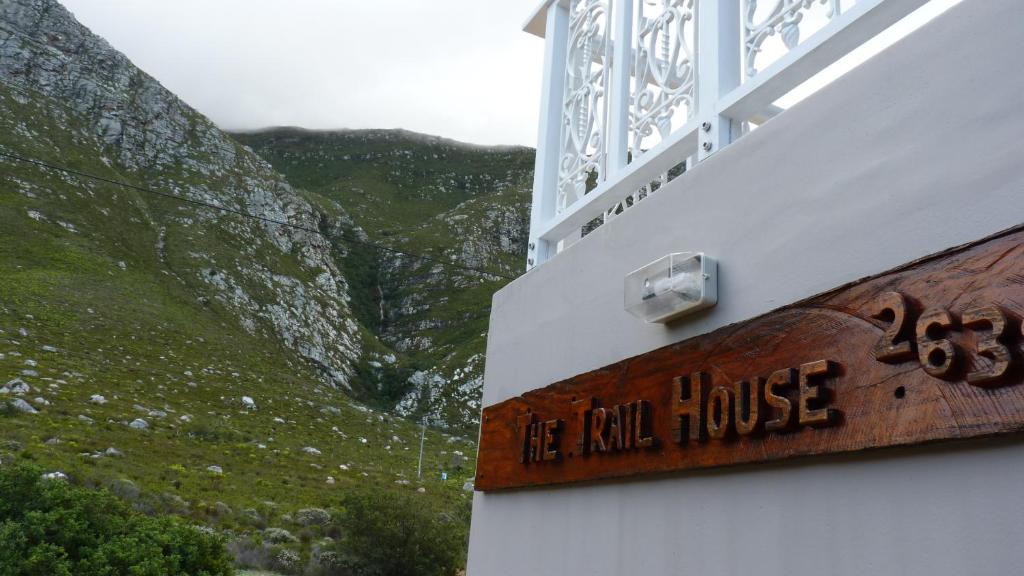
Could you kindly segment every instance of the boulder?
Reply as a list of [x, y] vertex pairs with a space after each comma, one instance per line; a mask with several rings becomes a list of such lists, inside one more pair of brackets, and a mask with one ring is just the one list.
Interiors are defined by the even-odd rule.
[[11, 407], [20, 412], [31, 414], [37, 414], [39, 410], [37, 410], [27, 402], [22, 399], [18, 398], [10, 402]]
[[9, 381], [3, 388], [0, 388], [0, 394], [26, 394], [31, 392], [31, 387], [20, 378], [15, 378]]

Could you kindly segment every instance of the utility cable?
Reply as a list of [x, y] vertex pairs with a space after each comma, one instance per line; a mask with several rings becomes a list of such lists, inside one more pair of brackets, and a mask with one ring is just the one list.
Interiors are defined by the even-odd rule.
[[[0, 77], [0, 84], [27, 97], [33, 98], [40, 97], [44, 98], [76, 116], [83, 116], [84, 112], [77, 109], [56, 97], [48, 95], [26, 86], [14, 83]], [[225, 133], [229, 141], [235, 144], [235, 146], [224, 146], [219, 144], [206, 144], [209, 146], [222, 152], [233, 154], [238, 154], [237, 146], [252, 149], [252, 147], [237, 141], [229, 134]], [[380, 232], [399, 233], [414, 233], [420, 228], [389, 228], [380, 230]], [[125, 118], [118, 118], [123, 125], [138, 128], [138, 126], [128, 123]], [[271, 163], [253, 150], [255, 155], [269, 164]], [[502, 192], [499, 188], [496, 192]]]
[[[36, 159], [0, 151], [0, 156], [13, 160], [45, 168], [158, 196], [197, 206], [220, 211], [255, 220], [303, 231], [321, 236], [328, 240], [333, 239], [319, 230], [277, 219], [261, 216], [244, 211], [182, 196], [96, 175]], [[372, 242], [353, 238], [349, 235], [342, 233], [340, 239], [351, 244], [357, 244], [408, 257], [480, 274], [514, 281], [515, 277], [492, 271], [447, 261], [435, 257], [403, 251]]]

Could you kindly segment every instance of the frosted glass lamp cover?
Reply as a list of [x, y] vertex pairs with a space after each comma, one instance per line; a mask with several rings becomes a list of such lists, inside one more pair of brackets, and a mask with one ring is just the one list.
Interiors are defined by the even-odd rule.
[[703, 253], [684, 252], [670, 254], [648, 264], [627, 275], [624, 286], [624, 303], [626, 311], [648, 322], [663, 323], [683, 315], [715, 305], [717, 301], [717, 262]]

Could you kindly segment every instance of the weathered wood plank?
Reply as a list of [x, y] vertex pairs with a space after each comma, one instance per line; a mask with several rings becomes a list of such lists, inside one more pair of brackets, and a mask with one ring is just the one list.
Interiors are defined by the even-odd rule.
[[795, 457], [1017, 432], [1024, 429], [1024, 361], [1021, 318], [1024, 314], [1024, 230], [1018, 230], [935, 256], [712, 333], [669, 346], [507, 400], [484, 409], [476, 481], [478, 490], [497, 490], [778, 460]]

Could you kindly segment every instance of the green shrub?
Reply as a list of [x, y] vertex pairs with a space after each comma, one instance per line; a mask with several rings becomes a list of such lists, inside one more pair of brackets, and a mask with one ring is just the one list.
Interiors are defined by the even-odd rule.
[[296, 522], [304, 526], [323, 526], [329, 523], [331, 519], [330, 513], [323, 509], [317, 508], [306, 508], [298, 511], [294, 516]]
[[147, 517], [134, 512], [122, 501], [105, 490], [95, 491], [73, 485], [63, 480], [43, 479], [41, 471], [33, 466], [21, 465], [0, 470], [0, 576], [156, 576], [186, 574], [198, 576], [228, 576], [232, 574], [231, 562], [220, 538], [170, 517]]
[[417, 494], [397, 492], [362, 492], [348, 495], [344, 501], [345, 513], [340, 520], [344, 535], [340, 552], [354, 573], [363, 576], [452, 576], [464, 566], [467, 541], [467, 520], [442, 511]]

